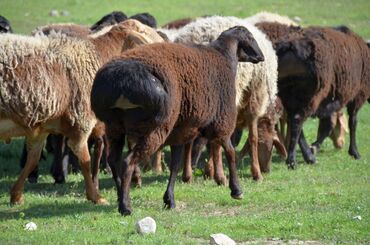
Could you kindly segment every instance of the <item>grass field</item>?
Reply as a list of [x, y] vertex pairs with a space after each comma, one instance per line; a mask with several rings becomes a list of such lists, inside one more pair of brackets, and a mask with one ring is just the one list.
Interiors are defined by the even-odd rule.
[[[324, 142], [316, 165], [303, 164], [302, 157], [298, 154], [299, 168], [289, 172], [282, 159], [274, 154], [272, 171], [261, 184], [253, 182], [250, 175], [248, 157], [239, 162], [239, 174], [244, 192], [244, 199], [240, 201], [231, 199], [229, 189], [196, 175], [192, 184], [183, 184], [179, 178], [174, 189], [178, 208], [169, 211], [163, 209], [162, 197], [166, 187], [168, 172], [158, 176], [151, 173], [144, 174], [142, 188], [131, 190], [133, 216], [123, 217], [117, 212], [116, 195], [111, 176], [101, 174], [101, 194], [109, 200], [109, 206], [97, 206], [85, 200], [82, 175], [70, 175], [65, 185], [53, 185], [52, 177], [48, 173], [51, 159], [41, 162], [39, 184], [25, 184], [25, 204], [20, 206], [9, 206], [9, 189], [16, 179], [19, 172], [18, 164], [21, 151], [22, 140], [14, 140], [10, 145], [0, 144], [0, 244], [166, 244], [191, 244], [208, 243], [209, 235], [215, 233], [225, 233], [239, 243], [268, 243], [310, 241], [319, 243], [370, 244], [370, 123], [370, 108], [367, 103], [359, 113], [358, 144], [362, 159], [355, 162], [347, 153], [348, 135], [344, 150], [336, 151], [329, 140]], [[248, 16], [261, 10], [265, 10], [302, 18], [304, 25], [318, 24], [325, 25], [346, 24], [365, 38], [370, 38], [370, 2], [366, 0], [350, 1], [296, 1], [292, 0], [282, 1], [265, 0], [261, 1], [239, 1], [235, 0], [221, 1], [89, 1], [75, 0], [39, 1], [2, 0], [0, 4], [1, 14], [10, 19], [16, 32], [28, 33], [37, 26], [55, 22], [72, 22], [91, 24], [112, 10], [122, 10], [129, 15], [146, 11], [156, 16], [160, 24], [179, 18], [217, 13], [225, 15]], [[137, 220], [151, 215], [157, 222], [157, 234], [144, 236], [136, 234], [134, 225]], [[309, 142], [313, 142], [317, 127], [317, 120], [311, 120], [304, 125]], [[51, 9], [68, 10], [69, 16], [52, 17], [48, 15]], [[24, 231], [24, 225], [31, 220], [38, 225], [37, 231]], [[353, 218], [361, 215], [361, 220]]]

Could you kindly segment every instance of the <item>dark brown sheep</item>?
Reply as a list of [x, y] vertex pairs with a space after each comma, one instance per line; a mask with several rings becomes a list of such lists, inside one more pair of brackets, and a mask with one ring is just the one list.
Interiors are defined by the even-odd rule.
[[[310, 116], [317, 116], [322, 119], [330, 119], [331, 114], [346, 106], [349, 116], [350, 141], [349, 154], [356, 159], [360, 158], [356, 144], [356, 138], [357, 112], [363, 104], [370, 96], [370, 52], [364, 40], [346, 27], [331, 28], [325, 27], [309, 27], [302, 30], [298, 33], [294, 33], [284, 40], [279, 40], [276, 46], [279, 59], [279, 95], [287, 112], [290, 135], [287, 163], [290, 168], [294, 168], [296, 160], [295, 154], [295, 147], [298, 141], [305, 141], [302, 129], [303, 122]], [[324, 128], [323, 137], [327, 137], [332, 129], [330, 125]]]
[[[299, 144], [304, 158], [306, 162], [313, 163], [317, 160], [311, 153], [311, 151], [315, 153], [319, 148], [323, 141], [327, 136], [325, 132], [327, 127], [333, 128], [332, 132], [330, 133], [330, 137], [333, 143], [336, 148], [342, 148], [344, 144], [345, 134], [348, 131], [345, 123], [347, 120], [345, 114], [341, 111], [333, 112], [329, 118], [320, 119], [318, 128], [317, 139], [311, 148], [308, 145], [303, 137], [299, 140]], [[287, 38], [292, 35], [298, 35], [303, 29], [302, 27], [283, 24], [276, 22], [260, 22], [255, 25], [264, 32], [272, 42], [275, 48], [278, 42]], [[279, 136], [283, 142], [285, 141], [287, 147], [288, 144], [289, 132], [285, 132], [286, 118], [286, 112], [285, 115], [280, 119], [279, 132]]]
[[[151, 155], [164, 144], [171, 145], [171, 171], [169, 183], [163, 199], [166, 207], [175, 208], [174, 194], [173, 189], [181, 158], [182, 145], [192, 141], [199, 134], [209, 139], [215, 148], [223, 147], [229, 163], [231, 196], [238, 199], [242, 197], [242, 193], [237, 176], [235, 162], [235, 153], [230, 138], [235, 126], [237, 113], [235, 102], [235, 78], [238, 61], [248, 61], [256, 63], [263, 60], [263, 55], [253, 37], [247, 29], [239, 26], [230, 29], [222, 33], [218, 39], [207, 46], [200, 45], [166, 44], [152, 44], [139, 49], [135, 49], [128, 51], [118, 59], [111, 61], [99, 70], [95, 78], [91, 96], [92, 107], [98, 118], [105, 122], [109, 133], [108, 137], [116, 138], [117, 145], [111, 139], [111, 147], [117, 147], [118, 156], [111, 170], [123, 169], [122, 175], [118, 170], [114, 175], [118, 189], [119, 212], [123, 215], [127, 215], [131, 213], [129, 201], [129, 186], [134, 168], [138, 161]], [[123, 161], [123, 167], [119, 160], [123, 144], [123, 134], [137, 143]]]

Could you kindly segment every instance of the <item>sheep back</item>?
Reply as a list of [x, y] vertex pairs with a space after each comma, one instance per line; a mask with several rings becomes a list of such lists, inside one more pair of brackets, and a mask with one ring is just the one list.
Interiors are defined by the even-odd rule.
[[250, 111], [247, 112], [255, 116], [262, 116], [265, 112], [269, 103], [273, 103], [276, 97], [277, 89], [276, 80], [277, 82], [277, 57], [270, 41], [266, 39], [265, 35], [254, 26], [246, 21], [233, 17], [228, 17], [212, 16], [198, 19], [179, 30], [175, 40], [176, 42], [206, 44], [216, 39], [224, 31], [234, 26], [239, 25], [246, 27], [252, 34], [265, 57], [265, 61], [257, 64], [243, 63], [238, 63], [236, 82], [236, 103], [239, 109], [247, 107]]
[[[279, 78], [279, 89], [282, 93], [283, 102], [285, 107], [291, 108], [295, 106], [292, 100], [300, 101], [304, 104], [306, 114], [310, 115], [316, 112], [320, 114], [319, 106], [324, 109], [322, 113], [331, 113], [325, 105], [336, 100], [339, 104], [331, 110], [339, 109], [343, 107], [353, 100], [359, 101], [362, 103], [368, 99], [370, 95], [370, 52], [365, 42], [357, 35], [347, 28], [338, 28], [310, 27], [305, 29], [299, 34], [290, 35], [289, 38], [278, 43], [277, 47], [279, 57], [284, 55], [287, 52], [292, 52], [297, 58], [303, 62], [309, 74], [313, 79], [307, 79], [301, 87], [303, 90], [293, 93], [289, 92], [294, 77], [290, 76]], [[307, 91], [307, 87], [312, 88]]]
[[100, 64], [98, 57], [94, 51], [94, 47], [87, 41], [73, 38], [63, 37], [56, 38], [38, 37], [27, 37], [19, 35], [9, 34], [0, 36], [0, 94], [1, 100], [0, 109], [2, 114], [12, 118], [19, 122], [22, 126], [31, 127], [57, 117], [62, 113], [67, 111], [67, 119], [71, 121], [73, 126], [76, 122], [83, 129], [89, 130], [92, 120], [87, 120], [93, 115], [90, 109], [90, 102], [89, 100], [93, 77]]

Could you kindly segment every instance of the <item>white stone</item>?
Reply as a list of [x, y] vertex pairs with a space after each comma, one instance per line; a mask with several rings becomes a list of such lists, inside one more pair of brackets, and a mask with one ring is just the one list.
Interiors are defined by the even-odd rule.
[[138, 233], [142, 234], [146, 234], [155, 233], [156, 231], [156, 223], [154, 219], [150, 217], [147, 217], [140, 220], [136, 223], [136, 229]]
[[354, 216], [353, 219], [360, 220], [362, 220], [362, 218], [359, 214], [358, 216]]
[[24, 230], [29, 230], [30, 231], [37, 230], [37, 226], [34, 222], [30, 222], [26, 224]]
[[58, 10], [51, 10], [49, 14], [50, 16], [54, 17], [59, 16], [59, 14]]
[[212, 234], [210, 240], [210, 244], [215, 245], [236, 245], [236, 242], [226, 235], [221, 233], [217, 233], [219, 234]]

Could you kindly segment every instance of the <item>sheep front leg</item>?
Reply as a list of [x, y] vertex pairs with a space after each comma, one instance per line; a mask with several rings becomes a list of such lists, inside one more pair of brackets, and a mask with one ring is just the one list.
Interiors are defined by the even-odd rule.
[[98, 137], [93, 141], [95, 141], [94, 150], [94, 158], [92, 175], [92, 179], [95, 186], [98, 191], [99, 189], [99, 181], [98, 177], [100, 162], [101, 161], [104, 149], [104, 142], [102, 137]]
[[89, 136], [84, 136], [77, 139], [71, 139], [71, 137], [68, 141], [69, 146], [73, 152], [77, 157], [79, 160], [82, 173], [84, 177], [86, 191], [87, 199], [97, 204], [108, 204], [107, 200], [103, 198], [99, 195], [98, 191], [95, 187], [92, 180], [90, 167], [91, 161], [87, 141], [87, 137]]
[[226, 186], [227, 181], [226, 177], [224, 173], [222, 161], [222, 154], [221, 147], [219, 144], [211, 143], [211, 145], [210, 154], [212, 155], [214, 166], [214, 178], [215, 182], [219, 185], [224, 185]]
[[222, 145], [227, 159], [229, 171], [229, 187], [231, 190], [231, 197], [235, 199], [242, 199], [243, 197], [243, 193], [240, 187], [238, 178], [235, 160], [235, 151], [233, 147], [230, 139], [228, 139], [224, 141]]
[[303, 117], [299, 114], [290, 114], [289, 112], [288, 117], [288, 124], [289, 138], [288, 157], [286, 161], [286, 163], [289, 169], [294, 169], [296, 166], [296, 146], [298, 142], [302, 129], [303, 121]]
[[316, 163], [316, 158], [307, 142], [305, 138], [303, 128], [299, 137], [299, 138], [298, 142], [304, 159], [306, 163], [312, 163], [312, 164]]
[[358, 107], [355, 102], [351, 102], [347, 107], [347, 109], [349, 116], [350, 142], [349, 149], [348, 153], [356, 159], [360, 159], [362, 157], [361, 156], [358, 151], [356, 141], [356, 133], [357, 121], [357, 117]]
[[258, 137], [257, 118], [255, 118], [251, 123], [249, 126], [249, 140], [251, 157], [252, 161], [251, 168], [251, 172], [254, 180], [259, 181], [263, 180], [263, 179], [260, 168], [258, 157]]
[[314, 155], [315, 154], [320, 150], [320, 147], [324, 140], [326, 138], [330, 135], [333, 129], [333, 125], [331, 117], [324, 117], [326, 118], [321, 118], [319, 121], [319, 125], [318, 129], [317, 138], [315, 142], [311, 145], [311, 149]]
[[163, 172], [162, 165], [162, 160], [161, 162], [162, 156], [162, 150], [158, 150], [154, 155], [153, 157], [152, 166], [152, 170], [157, 174], [159, 174]]
[[177, 175], [180, 168], [181, 162], [181, 158], [183, 150], [183, 145], [177, 145], [175, 146], [171, 146], [171, 154], [170, 171], [170, 175], [169, 180], [166, 191], [163, 197], [164, 205], [164, 207], [168, 209], [172, 209], [176, 207], [174, 197], [174, 187]]
[[186, 144], [185, 143], [184, 161], [183, 165], [184, 165], [182, 176], [182, 181], [186, 183], [188, 183], [191, 181], [192, 177], [192, 173], [191, 158], [193, 141], [192, 141]]
[[23, 203], [23, 199], [22, 194], [25, 180], [38, 164], [47, 134], [39, 134], [41, 135], [27, 137], [27, 152], [28, 150], [27, 160], [25, 165], [21, 172], [21, 173], [16, 182], [13, 186], [10, 192], [10, 204], [19, 204]]

